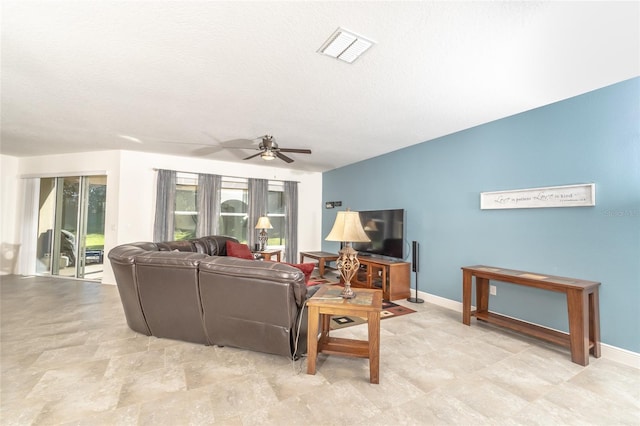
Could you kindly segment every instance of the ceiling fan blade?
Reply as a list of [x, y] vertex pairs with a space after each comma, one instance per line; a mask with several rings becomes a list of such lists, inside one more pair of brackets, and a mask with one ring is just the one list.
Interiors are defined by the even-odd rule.
[[211, 145], [205, 142], [188, 142], [182, 141], [164, 140], [156, 139], [148, 142], [149, 143], [160, 143], [165, 144], [186, 145], [192, 145], [207, 146], [211, 146]]
[[238, 139], [233, 139], [225, 141], [222, 143], [229, 144], [250, 144], [255, 143], [253, 142], [259, 138], [254, 139], [250, 139], [240, 138]]
[[262, 152], [258, 152], [258, 153], [245, 158], [242, 160], [247, 160], [258, 156], [262, 154]]
[[274, 151], [276, 156], [284, 161], [288, 163], [292, 163], [294, 160], [288, 157], [283, 154], [282, 154], [278, 151]]
[[282, 148], [277, 149], [281, 152], [299, 153], [304, 154], [310, 154], [312, 153], [310, 149], [294, 149]]
[[192, 153], [193, 155], [202, 156], [207, 156], [218, 152], [222, 150], [223, 148], [219, 146], [206, 146], [194, 150]]

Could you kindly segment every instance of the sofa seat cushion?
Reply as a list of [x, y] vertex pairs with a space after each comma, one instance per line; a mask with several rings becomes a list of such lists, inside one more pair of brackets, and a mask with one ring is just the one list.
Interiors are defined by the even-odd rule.
[[231, 241], [227, 241], [226, 246], [227, 256], [240, 258], [250, 260], [255, 260], [253, 254], [249, 248], [246, 244], [239, 243]]

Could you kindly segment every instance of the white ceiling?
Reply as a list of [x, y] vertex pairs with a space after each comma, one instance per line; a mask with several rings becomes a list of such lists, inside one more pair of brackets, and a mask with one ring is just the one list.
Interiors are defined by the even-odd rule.
[[[256, 152], [219, 148], [249, 144], [236, 141], [272, 133], [281, 147], [313, 149], [313, 155], [289, 154], [296, 162], [272, 161], [269, 165], [315, 171], [329, 170], [573, 96], [640, 75], [640, 2], [584, 2], [220, 2], [2, 1], [1, 122], [1, 153], [18, 157], [111, 149], [126, 149], [237, 161]], [[352, 65], [316, 52], [339, 26], [378, 42]], [[117, 135], [138, 138], [142, 143], [133, 142]], [[247, 161], [263, 162], [259, 157]]]

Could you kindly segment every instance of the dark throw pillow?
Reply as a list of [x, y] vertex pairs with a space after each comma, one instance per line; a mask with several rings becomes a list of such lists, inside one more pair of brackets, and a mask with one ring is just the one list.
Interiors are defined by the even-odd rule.
[[226, 246], [227, 256], [241, 258], [245, 259], [254, 260], [254, 256], [248, 246], [248, 245], [231, 241], [226, 241]]
[[292, 266], [299, 269], [303, 272], [305, 279], [305, 283], [309, 285], [309, 280], [315, 266], [315, 263], [310, 263], [294, 264], [286, 263], [287, 265]]

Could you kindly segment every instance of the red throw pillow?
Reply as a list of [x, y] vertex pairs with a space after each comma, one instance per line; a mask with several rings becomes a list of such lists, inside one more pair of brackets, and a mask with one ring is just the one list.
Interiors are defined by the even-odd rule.
[[299, 269], [303, 272], [305, 279], [305, 283], [308, 285], [311, 274], [312, 273], [315, 266], [315, 263], [310, 263], [294, 264], [286, 263], [286, 264], [294, 267]]
[[249, 245], [234, 242], [230, 240], [226, 241], [226, 246], [227, 256], [235, 257], [244, 259], [255, 260], [254, 256], [248, 246]]

